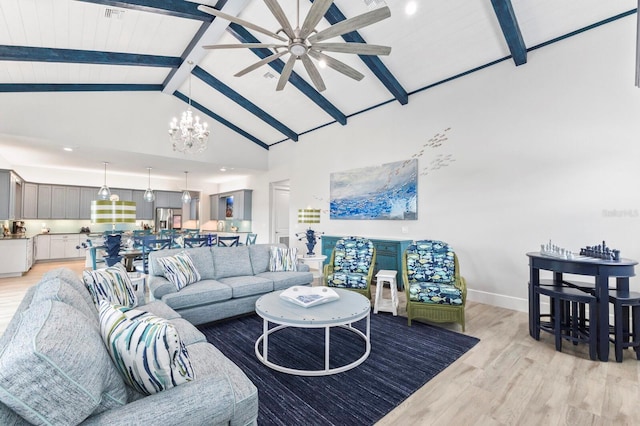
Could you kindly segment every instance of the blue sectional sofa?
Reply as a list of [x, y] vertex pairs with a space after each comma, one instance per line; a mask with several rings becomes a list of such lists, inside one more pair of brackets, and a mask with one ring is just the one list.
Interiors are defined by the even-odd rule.
[[[151, 298], [163, 302], [193, 324], [201, 324], [248, 313], [255, 311], [255, 302], [261, 296], [269, 292], [280, 290], [296, 285], [310, 285], [314, 280], [308, 266], [301, 263], [296, 264], [296, 271], [274, 272], [269, 270], [271, 247], [287, 248], [283, 245], [271, 244], [258, 244], [238, 247], [202, 247], [183, 249], [160, 250], [149, 254], [149, 286]], [[173, 256], [182, 251], [187, 251], [202, 279], [179, 290], [164, 275], [163, 269], [159, 263], [158, 258]]]

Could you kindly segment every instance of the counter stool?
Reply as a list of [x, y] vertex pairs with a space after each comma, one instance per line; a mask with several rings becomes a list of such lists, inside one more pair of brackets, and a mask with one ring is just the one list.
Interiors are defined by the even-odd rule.
[[[575, 344], [588, 342], [590, 359], [597, 360], [597, 309], [595, 297], [578, 289], [564, 286], [538, 286], [535, 290], [538, 295], [545, 295], [551, 299], [552, 317], [549, 323], [540, 322], [539, 308], [536, 323], [538, 339], [540, 330], [554, 334], [556, 350], [562, 352], [562, 339], [569, 340]], [[585, 315], [585, 305], [589, 306], [588, 324]]]
[[[613, 290], [609, 292], [609, 302], [614, 305], [614, 318], [613, 337], [609, 340], [615, 344], [615, 356], [617, 362], [622, 362], [623, 356], [623, 349], [628, 348], [634, 348], [636, 355], [636, 359], [640, 360], [640, 330], [637, 328], [640, 327], [640, 293], [627, 291], [619, 291]], [[632, 327], [630, 331], [628, 326], [629, 308], [632, 308]]]
[[[376, 275], [376, 292], [374, 304], [374, 314], [376, 314], [380, 311], [392, 312], [394, 316], [397, 316], [397, 310], [399, 302], [398, 299], [396, 279], [397, 271], [391, 270], [380, 270]], [[391, 299], [386, 299], [382, 297], [384, 282], [389, 282], [391, 294]]]

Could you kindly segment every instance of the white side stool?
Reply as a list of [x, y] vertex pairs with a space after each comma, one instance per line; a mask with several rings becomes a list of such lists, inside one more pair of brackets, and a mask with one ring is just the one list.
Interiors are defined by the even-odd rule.
[[[380, 270], [376, 275], [376, 294], [374, 304], [374, 314], [376, 314], [380, 311], [392, 312], [394, 316], [397, 316], [397, 310], [399, 302], [398, 299], [396, 279], [397, 271], [391, 270]], [[391, 299], [387, 299], [383, 298], [383, 287], [385, 282], [389, 282], [391, 294]]]

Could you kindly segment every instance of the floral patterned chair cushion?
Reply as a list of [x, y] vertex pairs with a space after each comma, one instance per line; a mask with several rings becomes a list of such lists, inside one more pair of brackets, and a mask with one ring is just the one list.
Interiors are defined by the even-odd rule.
[[368, 239], [357, 237], [349, 237], [337, 241], [335, 247], [335, 251], [333, 267], [333, 273], [327, 276], [327, 285], [331, 287], [366, 289], [368, 286], [368, 276], [373, 257], [374, 249], [373, 243]]
[[453, 250], [444, 242], [432, 240], [420, 240], [409, 246], [407, 250], [407, 275], [409, 282], [409, 297], [411, 301], [440, 304], [463, 305], [461, 290], [454, 286], [456, 275]]

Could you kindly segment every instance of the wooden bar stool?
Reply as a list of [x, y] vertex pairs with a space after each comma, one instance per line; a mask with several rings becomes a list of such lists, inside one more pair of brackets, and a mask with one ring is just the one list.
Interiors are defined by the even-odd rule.
[[[545, 295], [551, 299], [552, 317], [549, 323], [540, 322], [540, 314], [538, 308], [538, 318], [536, 322], [538, 329], [534, 332], [539, 339], [539, 330], [549, 332], [555, 336], [556, 351], [562, 351], [562, 338], [575, 343], [588, 343], [590, 360], [597, 360], [597, 301], [595, 297], [578, 289], [564, 286], [538, 286], [534, 291], [539, 295]], [[585, 305], [589, 305], [588, 324], [585, 315]]]
[[[613, 337], [609, 340], [615, 344], [615, 356], [617, 362], [622, 362], [623, 356], [623, 349], [628, 348], [634, 348], [636, 355], [636, 359], [640, 360], [640, 330], [637, 328], [640, 327], [640, 293], [627, 291], [609, 290], [609, 302], [613, 304], [614, 308], [614, 318]], [[630, 330], [628, 321], [629, 315], [629, 308], [631, 308], [632, 316], [632, 327]]]

